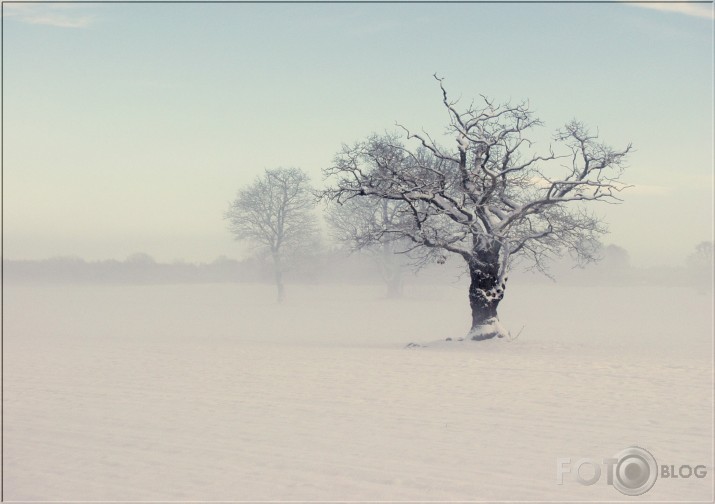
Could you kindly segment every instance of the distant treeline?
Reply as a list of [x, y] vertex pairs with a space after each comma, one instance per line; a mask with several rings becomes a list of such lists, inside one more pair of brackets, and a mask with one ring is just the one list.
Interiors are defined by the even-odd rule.
[[[270, 260], [262, 258], [252, 258], [239, 261], [225, 257], [220, 257], [210, 263], [191, 263], [185, 262], [159, 263], [147, 254], [140, 253], [132, 255], [123, 261], [114, 260], [88, 261], [78, 257], [57, 257], [44, 260], [3, 260], [3, 281], [19, 283], [105, 283], [130, 284], [209, 283], [272, 282], [273, 272]], [[304, 263], [288, 271], [286, 275], [294, 281], [307, 282], [323, 281], [330, 277], [348, 276], [343, 280], [350, 281], [361, 278], [370, 277], [373, 269], [370, 264], [360, 265], [353, 257], [332, 257], [313, 258], [321, 268], [311, 265], [312, 261]], [[335, 266], [336, 262], [350, 262], [350, 268]], [[356, 268], [362, 271], [351, 274]]]
[[157, 263], [148, 255], [138, 254], [123, 261], [112, 260], [88, 261], [78, 257], [57, 257], [44, 260], [3, 260], [3, 277], [5, 281], [14, 282], [59, 283], [144, 283], [148, 284], [167, 283], [262, 281], [263, 271], [250, 261], [237, 261], [225, 258], [208, 264], [176, 263], [169, 264]]
[[[205, 263], [174, 262], [161, 264], [145, 253], [137, 253], [122, 261], [115, 260], [87, 261], [78, 257], [57, 257], [44, 260], [3, 260], [3, 278], [5, 282], [20, 283], [92, 283], [137, 284], [205, 283], [226, 283], [273, 282], [273, 266], [270, 258], [262, 257], [237, 260], [222, 256], [211, 262]], [[364, 254], [352, 254], [342, 251], [334, 251], [301, 258], [300, 263], [287, 264], [285, 276], [288, 281], [303, 283], [338, 282], [363, 283], [378, 283], [382, 281], [377, 267], [371, 256]]]
[[[269, 258], [251, 258], [240, 261], [222, 256], [209, 263], [190, 263], [186, 262], [158, 263], [148, 254], [138, 253], [122, 261], [115, 260], [89, 261], [76, 257], [59, 257], [43, 260], [3, 260], [3, 281], [11, 283], [55, 283], [158, 284], [187, 283], [267, 283], [273, 281], [273, 269]], [[583, 268], [576, 267], [567, 258], [554, 262], [550, 270], [552, 278], [516, 267], [511, 276], [512, 282], [531, 283], [556, 282], [569, 285], [643, 285], [693, 286], [701, 290], [708, 290], [712, 283], [712, 265], [693, 263], [679, 267], [636, 268], [631, 266], [627, 251], [614, 245], [604, 248], [601, 261]], [[300, 263], [293, 264], [286, 273], [286, 280], [297, 283], [346, 283], [369, 284], [382, 282], [379, 268], [370, 254], [348, 253], [342, 250], [335, 250], [303, 258]], [[405, 270], [405, 283], [453, 283], [467, 280], [460, 261], [449, 260], [444, 265], [428, 265], [415, 274]]]

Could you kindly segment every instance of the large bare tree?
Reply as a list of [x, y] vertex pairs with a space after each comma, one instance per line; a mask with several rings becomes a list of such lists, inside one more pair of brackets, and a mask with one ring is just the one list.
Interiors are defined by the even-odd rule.
[[500, 105], [483, 96], [479, 102], [460, 109], [457, 102], [450, 99], [441, 79], [436, 77], [440, 88], [442, 101], [450, 119], [447, 133], [457, 141], [452, 148], [443, 146], [426, 133], [417, 133], [401, 126], [407, 139], [416, 142], [416, 148], [408, 148], [397, 134], [372, 136], [351, 146], [344, 146], [325, 173], [331, 184], [323, 196], [338, 203], [357, 198], [376, 198], [401, 202], [401, 219], [365, 239], [407, 239], [413, 244], [406, 252], [421, 254], [424, 261], [443, 261], [447, 252], [464, 258], [470, 275], [469, 300], [472, 315], [469, 339], [482, 340], [508, 334], [498, 320], [497, 307], [504, 296], [509, 268], [517, 257], [528, 260], [532, 267], [545, 272], [549, 258], [568, 250], [582, 263], [594, 260], [599, 236], [607, 230], [600, 219], [586, 208], [586, 203], [620, 201], [618, 193], [626, 186], [619, 181], [630, 146], [617, 150], [602, 143], [581, 122], [571, 121], [558, 131], [546, 152], [536, 153], [533, 139], [542, 124], [525, 103]]
[[304, 251], [314, 243], [317, 230], [314, 208], [315, 200], [308, 177], [303, 171], [297, 168], [268, 169], [250, 185], [238, 191], [237, 197], [230, 205], [225, 217], [229, 222], [229, 228], [237, 240], [247, 240], [272, 256], [278, 302], [284, 302], [285, 292], [283, 277], [286, 257]]

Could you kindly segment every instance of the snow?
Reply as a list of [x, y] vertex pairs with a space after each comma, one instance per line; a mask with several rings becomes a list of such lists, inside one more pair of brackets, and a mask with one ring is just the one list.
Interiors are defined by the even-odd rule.
[[[5, 285], [4, 318], [4, 497], [8, 500], [231, 500], [350, 500], [354, 501], [475, 500], [606, 501], [624, 497], [602, 481], [586, 488], [567, 478], [564, 485], [556, 485], [556, 458], [606, 458], [631, 445], [644, 446], [662, 464], [706, 464], [707, 479], [660, 479], [644, 497], [650, 500], [712, 500], [712, 297], [687, 290], [646, 287], [597, 288], [511, 285], [500, 311], [501, 323], [513, 330], [526, 326], [518, 340], [464, 341], [469, 318], [465, 286], [411, 286], [407, 299], [384, 300], [381, 286], [287, 286], [288, 304], [277, 307], [270, 285], [144, 286], [76, 286], [54, 287]], [[404, 349], [409, 341], [427, 346]]]
[[475, 338], [479, 340], [487, 335], [492, 335], [496, 334], [498, 338], [509, 338], [511, 337], [509, 332], [501, 323], [497, 318], [490, 318], [482, 325], [474, 328], [469, 331], [467, 338], [471, 340]]
[[457, 137], [457, 142], [461, 151], [463, 152], [467, 152], [469, 148], [469, 141], [466, 136], [462, 133], [460, 133]]

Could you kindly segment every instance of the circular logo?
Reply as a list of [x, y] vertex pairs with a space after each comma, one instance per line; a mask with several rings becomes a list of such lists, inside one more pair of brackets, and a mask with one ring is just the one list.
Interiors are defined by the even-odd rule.
[[658, 467], [655, 459], [651, 453], [644, 449], [639, 447], [629, 447], [614, 455], [618, 462], [615, 467], [613, 486], [625, 495], [636, 496], [643, 494], [652, 488], [657, 479]]

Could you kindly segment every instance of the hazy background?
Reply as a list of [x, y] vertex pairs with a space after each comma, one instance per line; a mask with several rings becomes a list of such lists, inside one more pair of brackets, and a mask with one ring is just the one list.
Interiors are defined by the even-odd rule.
[[697, 5], [547, 5], [357, 5], [3, 4], [4, 166], [4, 258], [17, 260], [76, 255], [91, 261], [124, 258], [141, 251], [160, 261], [209, 262], [222, 255], [238, 259], [247, 251], [233, 240], [221, 218], [236, 190], [267, 168], [292, 165], [305, 169], [320, 187], [321, 174], [343, 142], [353, 142], [372, 132], [394, 128], [395, 121], [439, 136], [447, 120], [432, 73], [440, 73], [452, 94], [468, 100], [482, 93], [500, 100], [527, 98], [547, 125], [546, 135], [575, 116], [600, 131], [604, 139], [618, 148], [632, 141], [635, 147], [625, 181], [634, 184], [623, 205], [599, 207], [612, 229], [607, 241], [626, 248], [635, 266], [682, 265], [697, 243], [711, 239], [712, 221], [713, 6]]
[[[3, 4], [3, 498], [18, 501], [306, 501], [527, 500], [571, 502], [623, 500], [602, 478], [598, 485], [556, 484], [554, 466], [560, 457], [604, 459], [634, 444], [652, 452], [660, 464], [707, 466], [707, 479], [659, 479], [647, 499], [713, 501], [713, 405], [712, 245], [695, 254], [697, 244], [712, 240], [713, 5], [687, 4], [258, 5], [252, 4]], [[557, 282], [518, 269], [511, 273], [499, 320], [513, 337], [475, 343], [463, 340], [471, 323], [464, 263], [459, 256], [405, 276], [404, 297], [387, 299], [374, 256], [349, 253], [328, 241], [288, 265], [285, 305], [277, 304], [271, 263], [233, 240], [222, 217], [237, 190], [268, 168], [293, 165], [309, 172], [316, 187], [340, 145], [401, 124], [439, 136], [447, 120], [433, 73], [439, 72], [453, 96], [528, 99], [548, 127], [539, 140], [544, 148], [551, 132], [575, 116], [594, 127], [615, 147], [636, 146], [624, 181], [635, 185], [622, 205], [595, 205], [611, 227], [597, 265], [578, 271], [567, 256], [552, 266]]]

